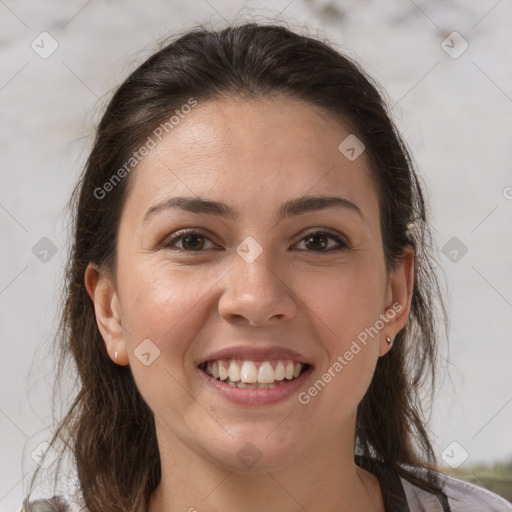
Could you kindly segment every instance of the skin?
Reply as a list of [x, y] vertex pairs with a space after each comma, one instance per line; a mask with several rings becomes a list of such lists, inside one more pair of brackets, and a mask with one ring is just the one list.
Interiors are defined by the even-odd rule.
[[[85, 280], [88, 293], [94, 302], [97, 321], [109, 355], [118, 364], [130, 366], [140, 392], [154, 413], [162, 466], [162, 479], [150, 499], [149, 512], [262, 510], [385, 511], [377, 478], [353, 464], [356, 410], [371, 381], [377, 361], [391, 349], [385, 338], [394, 338], [408, 319], [414, 277], [412, 248], [407, 248], [394, 273], [386, 273], [380, 228], [378, 200], [365, 154], [350, 162], [337, 147], [351, 132], [346, 126], [316, 107], [295, 99], [247, 100], [233, 98], [200, 104], [144, 159], [134, 173], [119, 226], [116, 284], [107, 272], [88, 267]], [[212, 352], [236, 344], [289, 347], [307, 358], [316, 368], [300, 391], [305, 391], [351, 347], [351, 342], [397, 302], [403, 307], [306, 406], [297, 401], [297, 394], [275, 405], [241, 406], [227, 401], [201, 379], [195, 363]], [[206, 198], [223, 202], [240, 212], [237, 220], [167, 208], [143, 220], [150, 207], [177, 195]], [[275, 221], [275, 214], [283, 202], [305, 196], [340, 196], [359, 206], [362, 215], [349, 208], [331, 207]], [[340, 251], [329, 251], [307, 241], [307, 233], [328, 229], [338, 233], [347, 245]], [[250, 264], [235, 252], [238, 245], [251, 235], [264, 251]], [[147, 338], [161, 351], [149, 367], [141, 363], [133, 351]], [[183, 228], [193, 228], [206, 237], [187, 245], [182, 238], [174, 243], [174, 249], [165, 246], [164, 241]], [[246, 467], [236, 453], [250, 441], [262, 456], [252, 467]], [[325, 238], [328, 248], [340, 246], [335, 239]]]

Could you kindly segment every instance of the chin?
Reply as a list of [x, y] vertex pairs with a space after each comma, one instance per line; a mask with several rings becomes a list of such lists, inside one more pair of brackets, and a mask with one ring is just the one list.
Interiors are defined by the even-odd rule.
[[258, 431], [253, 428], [246, 433], [239, 432], [231, 438], [227, 438], [222, 444], [218, 443], [214, 446], [205, 447], [214, 462], [221, 465], [226, 469], [233, 472], [252, 474], [271, 472], [296, 464], [300, 454], [297, 449], [299, 437], [295, 439], [290, 436], [284, 436], [276, 432], [269, 434], [269, 429], [262, 429]]

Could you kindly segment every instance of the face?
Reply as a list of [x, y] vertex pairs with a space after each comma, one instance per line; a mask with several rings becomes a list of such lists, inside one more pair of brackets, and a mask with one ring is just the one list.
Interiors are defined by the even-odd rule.
[[[275, 469], [300, 462], [328, 446], [353, 443], [355, 411], [370, 383], [378, 358], [390, 350], [385, 336], [393, 338], [406, 321], [411, 285], [411, 266], [405, 260], [392, 275], [386, 273], [380, 228], [378, 199], [364, 153], [352, 162], [337, 147], [351, 132], [339, 122], [315, 107], [296, 99], [252, 100], [233, 99], [200, 104], [153, 149], [134, 172], [120, 221], [115, 288], [106, 276], [88, 277], [89, 294], [108, 307], [96, 308], [98, 323], [110, 355], [118, 352], [117, 364], [129, 364], [140, 392], [155, 415], [159, 443], [170, 450], [178, 446], [222, 466], [244, 472], [248, 467], [246, 455], [259, 457], [258, 469]], [[248, 384], [242, 388], [216, 379], [216, 372], [231, 379], [273, 381], [273, 384]]]

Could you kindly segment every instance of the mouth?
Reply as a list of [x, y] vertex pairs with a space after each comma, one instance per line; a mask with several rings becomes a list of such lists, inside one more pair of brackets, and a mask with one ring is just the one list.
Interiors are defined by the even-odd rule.
[[314, 367], [310, 364], [288, 359], [258, 361], [234, 359], [223, 359], [219, 360], [212, 360], [201, 363], [198, 368], [208, 387], [230, 402], [240, 405], [264, 405], [275, 404], [295, 395], [311, 374]]
[[285, 384], [298, 378], [311, 367], [311, 365], [291, 360], [272, 360], [260, 362], [248, 360], [225, 359], [204, 362], [199, 365], [199, 369], [216, 380], [229, 386], [244, 389], [271, 389]]

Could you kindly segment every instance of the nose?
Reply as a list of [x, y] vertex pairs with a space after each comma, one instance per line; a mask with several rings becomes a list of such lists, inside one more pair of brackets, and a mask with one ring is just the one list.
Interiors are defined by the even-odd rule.
[[243, 322], [256, 326], [264, 326], [273, 322], [290, 320], [295, 317], [297, 308], [295, 295], [285, 275], [276, 268], [271, 268], [270, 261], [264, 256], [265, 250], [257, 259], [250, 263], [236, 255], [233, 262], [233, 266], [224, 280], [225, 288], [218, 305], [219, 313], [225, 320]]

